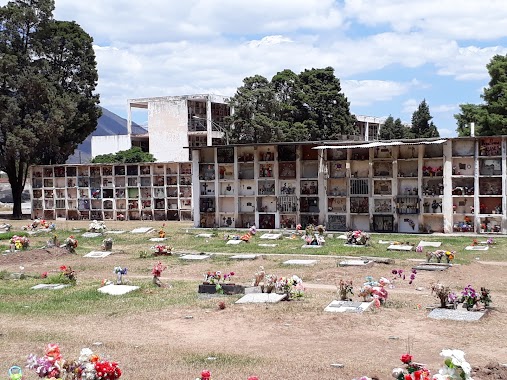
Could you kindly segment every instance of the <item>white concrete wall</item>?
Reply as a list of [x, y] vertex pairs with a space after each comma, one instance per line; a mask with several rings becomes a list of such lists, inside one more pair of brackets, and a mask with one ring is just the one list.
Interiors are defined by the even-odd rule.
[[188, 149], [183, 147], [188, 147], [188, 124], [187, 103], [185, 98], [181, 99], [168, 99], [164, 101], [153, 101], [148, 103], [148, 119], [150, 144], [150, 151], [158, 162], [183, 162], [188, 161], [189, 154]]
[[92, 136], [91, 143], [91, 154], [93, 158], [99, 155], [106, 154], [116, 153], [119, 151], [127, 150], [132, 147], [130, 137], [129, 135], [112, 135], [110, 136]]

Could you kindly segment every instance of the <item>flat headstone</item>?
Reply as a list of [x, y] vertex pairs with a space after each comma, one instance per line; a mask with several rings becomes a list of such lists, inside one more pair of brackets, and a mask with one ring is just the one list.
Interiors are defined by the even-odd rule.
[[237, 245], [243, 243], [243, 240], [236, 240], [232, 239], [234, 240], [228, 240], [226, 244], [229, 245]]
[[196, 237], [205, 238], [210, 238], [214, 235], [210, 233], [199, 233], [201, 234], [197, 234]]
[[355, 247], [364, 248], [368, 246], [364, 244], [363, 244], [344, 244], [345, 247]]
[[209, 258], [211, 256], [205, 255], [195, 255], [190, 254], [181, 256], [180, 255], [180, 259], [187, 260], [204, 260]]
[[393, 243], [393, 241], [391, 241], [379, 240], [378, 243], [381, 244], [385, 244], [392, 245]]
[[335, 312], [342, 313], [346, 312], [351, 313], [361, 313], [367, 310], [374, 302], [359, 302], [345, 301], [341, 301], [333, 300], [323, 311], [331, 312]]
[[147, 233], [153, 231], [153, 227], [141, 227], [133, 229], [130, 233], [135, 234], [142, 234]]
[[438, 266], [447, 267], [451, 267], [454, 265], [451, 263], [443, 263], [427, 262], [423, 262], [418, 265], [425, 266]]
[[114, 295], [122, 295], [138, 289], [139, 289], [139, 286], [124, 285], [120, 285], [110, 284], [97, 289], [99, 290], [98, 291], [105, 294]]
[[39, 230], [34, 230], [32, 231], [27, 231], [26, 233], [29, 235], [35, 235], [43, 231]]
[[441, 246], [442, 242], [433, 242], [423, 241], [421, 240], [418, 245], [418, 246], [423, 247], [433, 247], [437, 248]]
[[314, 249], [322, 248], [322, 245], [310, 245], [306, 244], [301, 247], [303, 249], [311, 249], [316, 248]]
[[296, 265], [311, 266], [316, 264], [317, 262], [317, 260], [306, 260], [293, 259], [283, 262], [283, 264], [288, 265]]
[[156, 242], [161, 242], [167, 240], [167, 238], [153, 237], [155, 238], [150, 238], [149, 241]]
[[392, 244], [387, 247], [388, 250], [403, 251], [409, 251], [413, 250], [414, 247], [410, 245], [400, 245]]
[[122, 234], [126, 232], [127, 231], [121, 230], [111, 230], [109, 231], [104, 232], [107, 234]]
[[261, 243], [260, 243], [259, 242], [258, 246], [265, 247], [275, 247], [279, 245], [277, 244]]
[[350, 266], [369, 267], [373, 266], [374, 262], [369, 260], [346, 260], [339, 262], [339, 264], [340, 267]]
[[347, 240], [347, 236], [344, 234], [337, 236], [336, 239], [340, 239]]
[[489, 246], [482, 246], [476, 245], [478, 246], [469, 246], [465, 247], [465, 250], [470, 250], [481, 251], [485, 251], [489, 249]]
[[479, 311], [471, 311], [455, 309], [434, 308], [428, 315], [429, 318], [436, 319], [440, 319], [462, 321], [478, 321], [487, 313]]
[[68, 284], [39, 284], [32, 287], [31, 288], [31, 289], [38, 290], [42, 289], [49, 290], [57, 290], [62, 289], [69, 286]]
[[231, 259], [242, 260], [253, 260], [258, 258], [258, 255], [252, 254], [239, 254], [230, 257]]
[[250, 293], [245, 295], [234, 303], [237, 304], [254, 303], [277, 303], [286, 298], [287, 294], [267, 293]]
[[448, 269], [450, 267], [439, 265], [435, 265], [428, 264], [424, 265], [419, 265], [415, 267], [411, 268], [416, 270], [435, 271], [443, 271]]
[[81, 235], [81, 236], [85, 238], [93, 238], [98, 237], [103, 235], [101, 233], [91, 232], [86, 232]]
[[92, 251], [85, 255], [84, 256], [84, 257], [93, 258], [104, 258], [108, 256], [113, 252], [110, 251]]
[[279, 239], [283, 236], [282, 235], [281, 233], [275, 234], [266, 233], [261, 236], [260, 235], [260, 239], [275, 240]]

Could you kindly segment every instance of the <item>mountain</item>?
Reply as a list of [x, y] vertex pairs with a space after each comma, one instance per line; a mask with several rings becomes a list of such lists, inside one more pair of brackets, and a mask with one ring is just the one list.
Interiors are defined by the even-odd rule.
[[[102, 111], [102, 114], [98, 121], [96, 130], [91, 134], [78, 146], [73, 155], [69, 157], [66, 163], [70, 164], [83, 163], [88, 163], [91, 159], [91, 136], [125, 135], [128, 133], [127, 124], [127, 120], [121, 117], [105, 108], [101, 107]], [[132, 123], [132, 134], [142, 134], [147, 133], [146, 129], [133, 122]]]

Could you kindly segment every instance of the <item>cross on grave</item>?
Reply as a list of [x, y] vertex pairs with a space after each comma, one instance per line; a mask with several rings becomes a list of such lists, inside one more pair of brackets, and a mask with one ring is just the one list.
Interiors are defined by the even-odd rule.
[[208, 194], [207, 193], [207, 189], [209, 185], [206, 183], [203, 184], [204, 191], [204, 195]]

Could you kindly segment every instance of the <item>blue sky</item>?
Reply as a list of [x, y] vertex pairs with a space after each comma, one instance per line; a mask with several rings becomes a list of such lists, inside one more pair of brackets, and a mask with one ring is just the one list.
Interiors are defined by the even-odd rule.
[[[101, 96], [101, 105], [126, 118], [127, 99], [134, 98], [205, 93], [232, 95], [245, 77], [260, 74], [269, 79], [279, 71], [290, 69], [297, 73], [309, 68], [333, 67], [355, 114], [382, 117], [390, 115], [408, 122], [420, 102], [425, 98], [442, 137], [455, 136], [456, 123], [453, 117], [463, 102], [480, 103], [482, 90], [489, 80], [486, 65], [495, 54], [507, 55], [507, 8], [503, 0], [419, 0], [276, 0], [184, 0], [152, 0], [145, 2], [126, 0], [105, 1], [101, 0], [56, 0], [55, 18], [62, 20], [75, 20], [94, 38], [99, 74], [98, 92]], [[133, 118], [142, 124], [148, 116], [141, 114]]]

